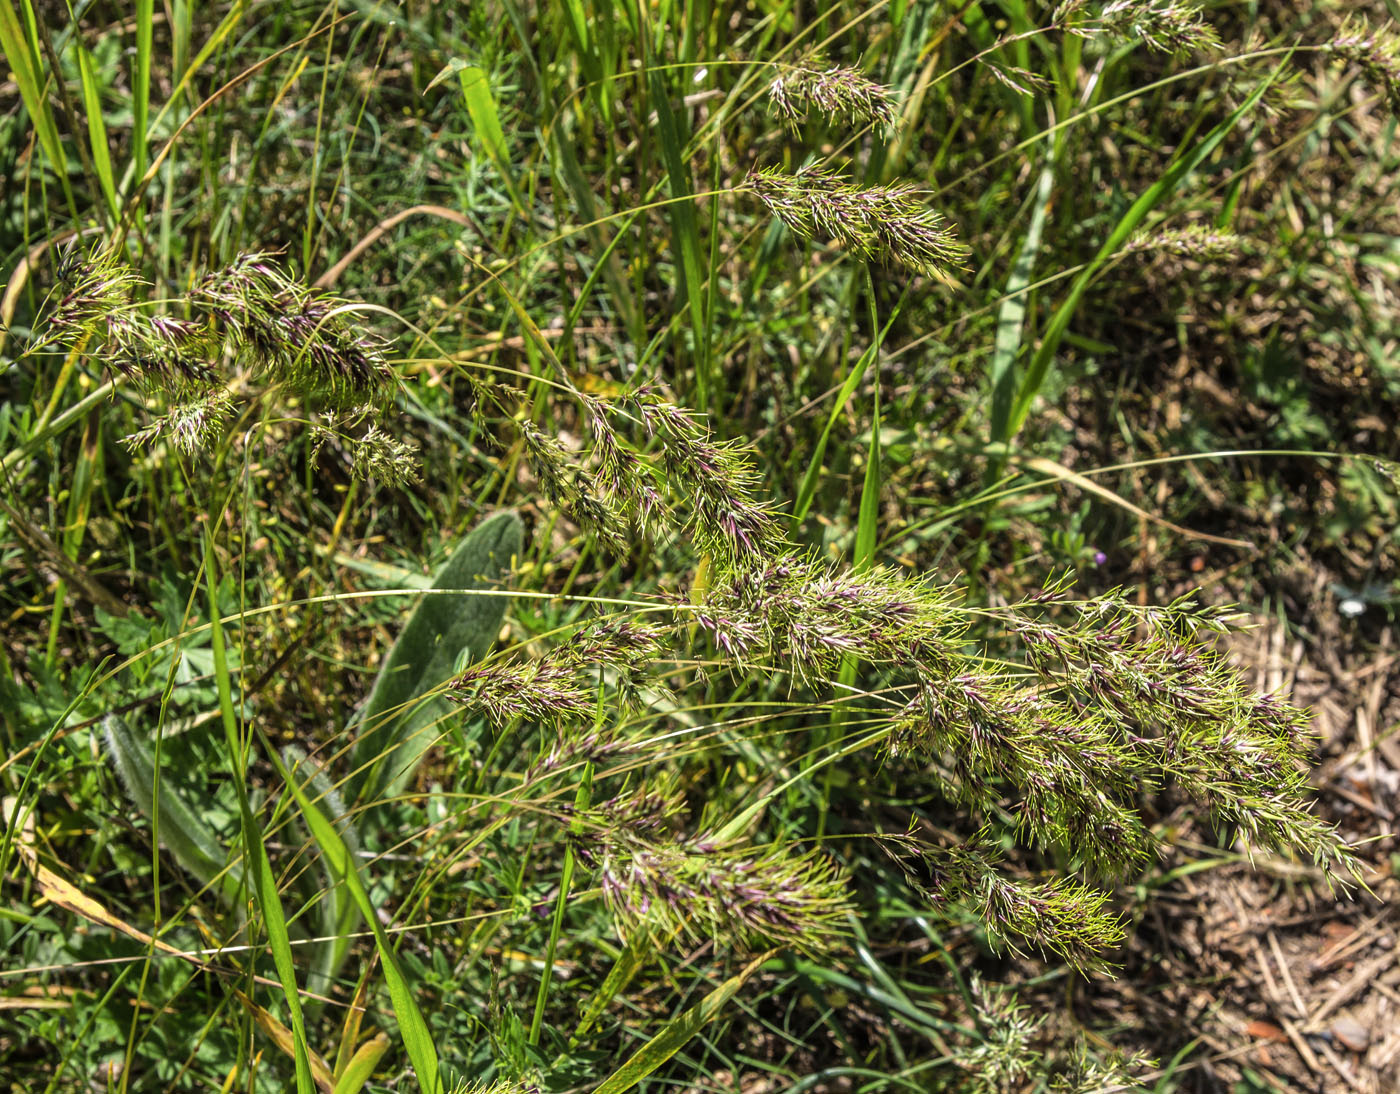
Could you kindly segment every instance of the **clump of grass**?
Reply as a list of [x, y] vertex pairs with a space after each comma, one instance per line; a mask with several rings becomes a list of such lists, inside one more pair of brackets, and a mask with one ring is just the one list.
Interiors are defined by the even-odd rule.
[[[314, 444], [337, 443], [350, 451], [352, 472], [402, 486], [416, 477], [416, 448], [390, 435], [373, 419], [397, 380], [386, 356], [386, 346], [354, 320], [354, 305], [329, 293], [313, 291], [288, 276], [269, 253], [249, 253], [199, 277], [184, 298], [157, 302], [146, 299], [150, 288], [113, 248], [101, 242], [85, 254], [71, 253], [60, 266], [60, 281], [48, 319], [49, 336], [36, 350], [50, 342], [81, 349], [169, 407], [123, 441], [130, 447], [145, 447], [165, 438], [186, 454], [208, 449], [224, 436], [226, 424], [236, 411], [239, 386], [249, 382], [275, 386], [323, 411], [323, 420], [312, 422]], [[169, 310], [150, 314], [156, 305]]]
[[[470, 409], [442, 400], [422, 420], [455, 422], [486, 447], [514, 437], [511, 459], [488, 467], [474, 504], [508, 495], [518, 454], [532, 505], [559, 510], [563, 532], [518, 566], [549, 591], [514, 615], [509, 630], [535, 630], [591, 593], [617, 610], [467, 664], [443, 665], [433, 691], [412, 690], [422, 732], [409, 769], [376, 779], [350, 812], [335, 793], [334, 758], [312, 764], [314, 788], [350, 847], [355, 811], [398, 809], [407, 820], [401, 851], [365, 865], [385, 890], [407, 877], [427, 902], [464, 874], [470, 894], [495, 900], [461, 951], [463, 966], [498, 951], [493, 933], [539, 928], [535, 868], [555, 883], [556, 912], [547, 945], [518, 944], [542, 970], [532, 1033], [510, 1026], [510, 979], [490, 969], [490, 1047], [530, 1076], [546, 1070], [541, 1023], [558, 972], [554, 948], [566, 930], [589, 942], [614, 930], [627, 943], [626, 960], [679, 943], [703, 945], [709, 975], [734, 955], [780, 947], [837, 960], [850, 922], [868, 907], [858, 830], [830, 838], [822, 770], [859, 782], [861, 817], [895, 800], [945, 804], [959, 829], [933, 837], [865, 833], [893, 855], [919, 910], [964, 907], [996, 946], [1048, 955], [1084, 971], [1110, 963], [1126, 931], [1108, 890], [1165, 850], [1142, 805], [1154, 793], [1183, 793], [1246, 847], [1299, 852], [1342, 881], [1355, 866], [1337, 833], [1309, 813], [1303, 765], [1310, 743], [1303, 714], [1253, 690], [1210, 647], [1229, 619], [1184, 602], [1142, 610], [1115, 589], [1074, 599], [1066, 582], [995, 611], [911, 565], [883, 565], [862, 503], [860, 566], [794, 541], [767, 486], [774, 476], [752, 446], [722, 439], [737, 426], [687, 410], [681, 369], [668, 376], [682, 396], [616, 379], [669, 368], [671, 329], [611, 374], [559, 367], [555, 387], [513, 369], [502, 345], [480, 372], [445, 357], [427, 362]], [[267, 253], [243, 254], [164, 302], [108, 247], [73, 261], [49, 318], [53, 336], [170, 405], [127, 443], [168, 441], [187, 453], [216, 447], [232, 417], [266, 412], [244, 397], [253, 380], [307, 406], [314, 450], [344, 450], [353, 474], [405, 486], [416, 476], [416, 453], [378, 420], [399, 382], [390, 347], [367, 335], [347, 300], [300, 285]], [[851, 257], [947, 281], [971, 253], [918, 184], [859, 185], [823, 166], [753, 170], [742, 187], [796, 236], [830, 241]], [[907, 102], [854, 67], [813, 58], [782, 70], [767, 91], [773, 109], [790, 127], [811, 116], [890, 131]], [[1057, 8], [1054, 23], [1081, 37], [1180, 53], [1217, 43], [1198, 8], [1171, 0], [1072, 2]], [[959, 1062], [988, 1091], [1028, 1079], [1041, 1026], [1012, 1003], [975, 990], [983, 1046]], [[575, 323], [597, 286], [651, 303], [654, 277], [638, 260], [630, 284], [605, 265], [628, 246], [622, 233], [617, 247], [577, 265], [593, 271], [568, 322], [573, 362], [594, 364]], [[1239, 244], [1230, 233], [1191, 228], [1139, 236], [1117, 251], [1223, 261]], [[689, 333], [725, 348], [726, 278], [740, 262], [707, 271], [710, 296], [692, 295]], [[469, 83], [467, 116], [495, 168], [510, 170], [509, 147], [485, 79]], [[1354, 28], [1331, 47], [1393, 93], [1389, 41]], [[1014, 877], [1003, 845], [1013, 840], [1056, 856], [1065, 868], [1049, 880]], [[576, 58], [598, 103], [616, 108], [602, 54], [579, 33]], [[594, 198], [571, 156], [593, 142], [614, 152], [609, 128], [551, 148], [575, 193]], [[1127, 1078], [1107, 1065], [1052, 1077], [1064, 1089], [1086, 1091]], [[1007, 63], [983, 61], [1002, 84], [1024, 97], [1049, 82]], [[324, 891], [305, 894], [349, 949], [347, 919], [326, 910], [341, 879], [328, 869]], [[397, 792], [440, 738], [447, 755], [404, 801]], [[429, 977], [444, 994], [481, 981], [438, 961]], [[345, 687], [337, 659], [307, 692], [313, 705]], [[771, 721], [802, 744], [797, 759], [751, 730]], [[871, 435], [869, 496], [881, 502], [879, 424]], [[453, 492], [434, 485], [411, 499], [425, 513]], [[472, 333], [500, 315], [458, 307]], [[412, 661], [450, 659], [430, 635]], [[701, 753], [711, 765], [679, 785], [676, 773]], [[621, 958], [599, 1008], [632, 972]], [[532, 364], [549, 355], [544, 337], [524, 340]], [[573, 887], [574, 863], [594, 875], [591, 894]], [[635, 192], [637, 180], [608, 178], [607, 194]], [[498, 237], [534, 229], [531, 209]], [[451, 867], [436, 874], [442, 842], [453, 844]], [[486, 624], [485, 650], [502, 630], [499, 613]], [[713, 254], [728, 240], [716, 213]], [[905, 74], [923, 47], [911, 38]], [[491, 1091], [530, 1089], [503, 1079]], [[806, 802], [823, 822], [806, 826]]]

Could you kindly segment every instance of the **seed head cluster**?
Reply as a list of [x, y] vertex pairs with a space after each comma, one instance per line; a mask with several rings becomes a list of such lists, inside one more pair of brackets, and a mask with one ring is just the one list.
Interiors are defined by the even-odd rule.
[[786, 70], [772, 81], [768, 89], [770, 102], [775, 112], [790, 126], [796, 126], [812, 111], [832, 122], [842, 119], [875, 126], [886, 131], [894, 130], [898, 116], [893, 96], [888, 88], [874, 82], [854, 68], [826, 65], [820, 58], [809, 58], [806, 62]]
[[1400, 40], [1389, 27], [1378, 29], [1371, 28], [1363, 18], [1349, 19], [1330, 43], [1329, 48], [1334, 55], [1359, 67], [1365, 78], [1383, 93], [1392, 113], [1400, 113]]
[[645, 933], [663, 941], [676, 933], [697, 942], [712, 941], [739, 952], [778, 946], [809, 952], [826, 947], [837, 933], [832, 929], [852, 908], [839, 872], [831, 860], [817, 853], [795, 853], [781, 844], [758, 849], [711, 831], [669, 839], [665, 834], [668, 821], [681, 811], [681, 796], [639, 789], [595, 809], [586, 833], [574, 842], [580, 860], [598, 871], [605, 900], [624, 934]]
[[1163, 254], [1205, 262], [1223, 262], [1239, 256], [1243, 248], [1243, 239], [1234, 233], [1224, 232], [1196, 224], [1183, 228], [1142, 234], [1131, 240], [1125, 248], [1125, 254]]
[[921, 273], [935, 275], [960, 264], [966, 253], [942, 219], [928, 207], [919, 188], [905, 184], [865, 187], [844, 181], [835, 174], [819, 167], [806, 167], [793, 174], [770, 168], [755, 169], [744, 182], [773, 215], [804, 240], [825, 236], [856, 256], [889, 264], [901, 264]]
[[1181, 0], [1111, 0], [1107, 3], [1092, 4], [1086, 0], [1066, 0], [1054, 11], [1053, 24], [1079, 37], [1095, 40], [1140, 42], [1155, 51], [1174, 54], [1219, 48], [1220, 37], [1206, 21], [1199, 7]]
[[[1121, 925], [1092, 881], [1130, 876], [1162, 849], [1139, 807], [1144, 793], [1173, 792], [1194, 798], [1214, 822], [1256, 848], [1304, 854], [1337, 879], [1355, 871], [1351, 856], [1334, 831], [1309, 813], [1302, 761], [1310, 745], [1302, 712], [1253, 690], [1209, 645], [1229, 619], [1184, 601], [1156, 609], [1135, 608], [1116, 592], [1077, 602], [1060, 581], [998, 615], [1020, 656], [1018, 671], [968, 645], [969, 610], [951, 588], [881, 567], [859, 572], [818, 559], [789, 542], [757, 496], [757, 476], [743, 448], [715, 442], [699, 417], [644, 389], [612, 402], [585, 400], [595, 448], [579, 456], [540, 431], [527, 432], [526, 450], [544, 491], [576, 503], [579, 481], [629, 522], [680, 534], [712, 560], [702, 596], [669, 593], [670, 623], [642, 625], [624, 616], [587, 625], [539, 658], [502, 658], [472, 667], [453, 681], [449, 694], [503, 726], [521, 718], [548, 726], [562, 741], [554, 765], [606, 751], [605, 735], [575, 728], [656, 688], [655, 661], [702, 640], [721, 665], [781, 671], [808, 690], [830, 687], [846, 663], [865, 665], [886, 683], [885, 747], [893, 777], [922, 783], [981, 818], [1011, 815], [1021, 842], [1066, 854], [1086, 880], [1028, 884], [1009, 879], [995, 866], [1000, 852], [988, 838], [918, 852], [933, 878], [929, 898], [967, 904], [1007, 946], [1024, 944], [1087, 967], [1122, 938]], [[581, 857], [599, 870], [609, 903], [628, 930], [653, 919], [669, 929], [683, 930], [681, 919], [753, 944], [796, 939], [799, 914], [809, 915], [807, 946], [837, 930], [840, 916], [825, 914], [840, 883], [837, 876], [706, 834], [666, 837], [666, 827], [631, 798], [632, 806], [614, 808]], [[612, 422], [629, 417], [655, 446], [654, 457], [631, 445]], [[749, 869], [767, 873], [766, 889], [739, 879]], [[761, 896], [771, 904], [764, 920], [755, 909]]]
[[[186, 315], [154, 314], [148, 286], [120, 254], [101, 244], [84, 255], [71, 254], [62, 264], [46, 340], [79, 347], [168, 404], [168, 409], [126, 440], [130, 445], [147, 445], [164, 436], [186, 453], [206, 448], [218, 439], [234, 409], [234, 393], [242, 380], [234, 366], [241, 366], [247, 378], [283, 386], [290, 393], [335, 413], [360, 406], [340, 423], [364, 425], [373, 409], [367, 405], [391, 388], [393, 377], [381, 343], [352, 322], [350, 307], [344, 300], [308, 289], [287, 276], [266, 253], [245, 254], [197, 279], [187, 294], [162, 306]], [[412, 449], [373, 425], [363, 435], [339, 434], [352, 453], [353, 471], [402, 481], [412, 475]]]

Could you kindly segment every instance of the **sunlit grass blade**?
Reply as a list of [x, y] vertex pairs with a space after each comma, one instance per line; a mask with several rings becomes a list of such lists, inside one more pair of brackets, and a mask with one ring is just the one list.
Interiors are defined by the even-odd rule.
[[594, 1094], [623, 1094], [652, 1074], [717, 1017], [742, 986], [772, 955], [764, 954], [754, 959], [739, 972], [706, 995], [700, 1002], [671, 1020], [624, 1064], [595, 1089]]
[[238, 720], [233, 701], [231, 676], [218, 597], [218, 570], [212, 536], [206, 532], [204, 558], [209, 606], [213, 665], [226, 744], [227, 760], [239, 807], [244, 855], [244, 869], [268, 934], [269, 943], [291, 1022], [298, 1094], [313, 1094], [315, 1086], [311, 1065], [311, 1052], [307, 1038], [289, 935], [277, 883], [260, 827], [253, 813], [245, 778], [244, 747], [239, 738]]
[[858, 360], [846, 378], [836, 396], [824, 427], [814, 446], [812, 455], [798, 490], [792, 513], [791, 526], [794, 531], [801, 525], [812, 505], [822, 469], [822, 464], [833, 428], [843, 412], [851, 396], [863, 380], [872, 363], [877, 359], [880, 347], [899, 314], [900, 308], [896, 305], [889, 319]]
[[1118, 222], [1095, 256], [1075, 278], [1067, 296], [1052, 315], [1040, 344], [1029, 365], [1014, 402], [1001, 439], [1009, 442], [1025, 424], [1035, 398], [1044, 384], [1059, 347], [1090, 284], [1137, 228], [1147, 214], [1175, 191], [1178, 185], [1216, 150], [1226, 137], [1253, 109], [1282, 71], [1281, 65], [1259, 84], [1229, 116], [1218, 124], [1187, 153], [1176, 160], [1159, 180], [1142, 193]]
[[[14, 77], [26, 110], [35, 129], [39, 142], [48, 158], [75, 219], [78, 215], [68, 175], [67, 161], [60, 142], [56, 124], [43, 89], [44, 85], [41, 66], [36, 53], [20, 22], [19, 14], [11, 0], [3, 0], [0, 4], [0, 48]], [[22, 0], [24, 11], [32, 24], [34, 14], [28, 0]]]
[[100, 87], [90, 54], [84, 47], [77, 50], [81, 88], [90, 144], [91, 160], [105, 199], [108, 211], [114, 222], [119, 217], [120, 211], [110, 156], [106, 126], [103, 118]]
[[136, 0], [134, 17], [136, 42], [135, 65], [132, 76], [133, 142], [132, 152], [135, 178], [140, 179], [145, 173], [148, 151], [148, 128], [154, 12], [154, 0]]
[[414, 1068], [420, 1089], [426, 1094], [442, 1094], [443, 1089], [437, 1052], [426, 1022], [415, 1000], [413, 991], [399, 965], [394, 948], [380, 921], [359, 874], [358, 866], [335, 826], [321, 811], [290, 771], [280, 764], [280, 758], [277, 762], [285, 784], [295, 798], [303, 819], [333, 872], [344, 881], [363, 919], [371, 928], [405, 1049]]
[[1048, 158], [1042, 168], [1025, 237], [1005, 286], [1005, 294], [998, 313], [995, 342], [990, 372], [991, 399], [990, 410], [990, 431], [993, 442], [1005, 442], [1007, 436], [1016, 384], [1015, 366], [1023, 345], [1024, 327], [1029, 301], [1025, 290], [1030, 283], [1040, 248], [1044, 224], [1056, 180], [1055, 161]]
[[475, 65], [463, 65], [457, 73], [460, 88], [478, 140], [497, 169], [513, 205], [521, 216], [528, 218], [529, 214], [515, 184], [509, 148], [500, 120], [500, 116], [487, 72]]
[[[689, 307], [689, 326], [694, 332], [693, 354], [696, 372], [696, 401], [701, 410], [707, 410], [714, 394], [708, 342], [704, 335], [706, 326], [704, 283], [706, 279], [701, 262], [701, 244], [696, 206], [692, 200], [677, 200], [669, 206], [674, 241], [681, 258], [683, 288]], [[658, 70], [650, 74], [651, 100], [656, 111], [659, 142], [673, 198], [682, 199], [694, 194], [692, 174], [683, 158], [683, 142], [667, 89]]]
[[354, 1094], [364, 1088], [381, 1060], [391, 1046], [387, 1034], [379, 1033], [357, 1048], [343, 1070], [336, 1076], [332, 1094]]

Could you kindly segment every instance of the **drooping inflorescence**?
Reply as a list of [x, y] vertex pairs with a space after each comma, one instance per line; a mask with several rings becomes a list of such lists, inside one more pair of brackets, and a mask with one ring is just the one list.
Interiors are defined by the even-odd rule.
[[851, 906], [840, 871], [830, 859], [816, 852], [799, 853], [780, 845], [756, 848], [712, 830], [688, 836], [669, 835], [669, 823], [683, 808], [677, 793], [642, 788], [626, 792], [590, 811], [581, 834], [573, 840], [581, 861], [599, 872], [604, 898], [624, 933], [644, 932], [663, 941], [676, 934], [746, 952], [776, 945], [810, 953], [831, 946]]
[[[372, 415], [372, 404], [393, 386], [384, 345], [355, 322], [348, 302], [301, 285], [280, 269], [270, 254], [242, 254], [226, 266], [200, 276], [186, 295], [161, 306], [187, 314], [151, 313], [154, 303], [143, 298], [150, 288], [123, 257], [104, 244], [84, 254], [66, 259], [49, 320], [50, 340], [78, 347], [167, 403], [169, 408], [125, 440], [132, 446], [146, 445], [164, 436], [185, 453], [208, 447], [219, 437], [234, 409], [237, 386], [250, 380], [275, 385], [338, 418], [341, 429], [361, 428]], [[352, 472], [404, 481], [412, 476], [412, 449], [372, 424], [361, 434], [337, 433], [352, 452]], [[318, 444], [335, 431], [329, 423], [319, 423]]]
[[833, 122], [842, 119], [877, 126], [886, 131], [893, 130], [898, 118], [894, 98], [889, 89], [871, 80], [854, 68], [826, 64], [821, 58], [813, 57], [782, 72], [769, 84], [769, 99], [776, 113], [789, 125], [795, 126], [812, 110]]
[[1200, 8], [1183, 0], [1110, 0], [1106, 3], [1091, 3], [1087, 0], [1064, 0], [1053, 13], [1054, 24], [1079, 37], [1094, 40], [1140, 42], [1155, 51], [1176, 54], [1216, 48], [1221, 44], [1218, 34], [1205, 20]]
[[865, 187], [844, 181], [834, 173], [817, 167], [806, 167], [793, 174], [771, 168], [759, 168], [749, 173], [744, 183], [776, 217], [801, 238], [827, 237], [857, 256], [889, 264], [899, 263], [921, 273], [937, 275], [959, 265], [967, 252], [938, 215], [928, 207], [919, 188], [905, 184]]

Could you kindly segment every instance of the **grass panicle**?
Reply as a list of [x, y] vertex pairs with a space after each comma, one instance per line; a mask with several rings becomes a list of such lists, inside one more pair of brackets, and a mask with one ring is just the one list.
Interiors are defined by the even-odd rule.
[[816, 112], [832, 123], [840, 121], [873, 126], [888, 134], [893, 132], [898, 120], [898, 113], [894, 97], [889, 89], [871, 80], [854, 68], [826, 64], [821, 58], [811, 57], [801, 64], [784, 70], [769, 84], [768, 93], [771, 107], [788, 126], [796, 127], [811, 112]]
[[958, 268], [968, 253], [940, 217], [925, 204], [925, 194], [916, 185], [902, 184], [868, 187], [844, 181], [837, 174], [817, 166], [807, 166], [792, 174], [776, 168], [759, 168], [751, 171], [743, 183], [776, 218], [802, 239], [826, 238], [858, 257], [890, 265], [902, 265], [931, 276], [948, 276], [949, 271]]

